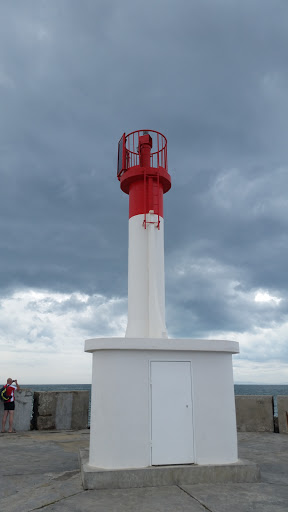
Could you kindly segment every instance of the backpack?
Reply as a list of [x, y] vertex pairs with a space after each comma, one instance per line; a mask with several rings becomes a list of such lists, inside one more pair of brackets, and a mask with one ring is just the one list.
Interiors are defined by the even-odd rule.
[[7, 386], [3, 386], [0, 390], [0, 400], [4, 402], [8, 401], [10, 398], [10, 396], [7, 396], [6, 390], [7, 392]]

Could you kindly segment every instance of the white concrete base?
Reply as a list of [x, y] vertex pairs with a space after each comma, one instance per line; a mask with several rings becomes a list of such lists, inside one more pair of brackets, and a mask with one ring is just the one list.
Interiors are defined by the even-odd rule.
[[88, 450], [80, 450], [79, 454], [82, 482], [83, 486], [85, 490], [99, 489], [117, 489], [151, 487], [179, 485], [190, 485], [202, 483], [214, 484], [219, 483], [244, 483], [259, 482], [261, 478], [259, 466], [251, 461], [241, 460], [234, 464], [216, 465], [185, 465], [154, 467], [135, 469], [113, 470], [104, 470], [101, 468], [94, 468], [88, 465]]
[[[89, 466], [109, 470], [139, 468], [146, 468], [153, 465], [172, 464], [194, 463], [199, 465], [212, 464], [229, 464], [237, 462], [238, 456], [232, 362], [232, 354], [239, 351], [238, 342], [218, 340], [109, 338], [86, 340], [85, 351], [93, 353]], [[190, 423], [181, 431], [185, 418], [185, 411], [177, 409], [177, 403], [183, 399], [181, 388], [177, 398], [170, 391], [161, 400], [161, 393], [166, 391], [168, 380], [161, 390], [161, 378], [154, 382], [151, 376], [151, 366], [157, 362], [161, 362], [166, 370], [171, 368], [171, 379], [177, 379], [175, 368], [179, 371], [179, 363], [184, 363], [183, 369], [190, 368], [191, 380], [190, 388], [186, 394], [184, 403]], [[160, 410], [159, 419], [164, 418], [168, 410], [167, 423], [162, 426], [155, 423], [155, 402], [157, 407], [166, 407], [165, 411]], [[160, 390], [160, 399], [158, 403], [153, 394], [155, 386]], [[187, 461], [183, 461], [183, 442], [187, 447]], [[171, 394], [171, 411], [166, 403]], [[179, 448], [179, 460], [176, 459]]]

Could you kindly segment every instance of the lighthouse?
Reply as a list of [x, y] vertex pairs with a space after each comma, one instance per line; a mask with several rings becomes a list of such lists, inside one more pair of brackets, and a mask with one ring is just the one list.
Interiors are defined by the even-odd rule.
[[[214, 468], [225, 464], [235, 481], [241, 481], [241, 471], [236, 477], [238, 456], [233, 376], [232, 355], [239, 353], [239, 344], [235, 341], [206, 339], [168, 339], [165, 318], [164, 233], [163, 199], [171, 187], [171, 178], [168, 172], [166, 136], [154, 130], [140, 130], [122, 135], [118, 144], [117, 175], [122, 192], [129, 196], [128, 304], [128, 318], [126, 334], [122, 337], [94, 338], [85, 341], [85, 351], [91, 353], [93, 359], [91, 401], [90, 440], [89, 454], [82, 454], [82, 476], [84, 489], [136, 487], [185, 483], [194, 483], [195, 467], [206, 466], [206, 470], [199, 475], [211, 475], [211, 480], [216, 481]], [[243, 475], [247, 482], [247, 466]], [[250, 478], [256, 480], [253, 470]]]
[[171, 178], [168, 173], [167, 154], [167, 140], [165, 136], [153, 130], [134, 131], [127, 135], [123, 134], [118, 145], [118, 159], [117, 176], [120, 182], [120, 187], [122, 191], [129, 195], [129, 239], [128, 262], [128, 321], [126, 333], [126, 337], [153, 338], [167, 338], [167, 334], [165, 318], [165, 289], [164, 266], [164, 229], [163, 196], [171, 187]]

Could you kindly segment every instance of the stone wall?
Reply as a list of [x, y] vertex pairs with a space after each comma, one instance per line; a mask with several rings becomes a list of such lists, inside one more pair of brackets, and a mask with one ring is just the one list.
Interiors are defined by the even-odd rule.
[[[75, 430], [87, 428], [88, 424], [89, 402], [89, 391], [84, 390], [53, 392], [33, 392], [28, 389], [22, 389], [15, 393], [15, 408], [13, 428], [17, 431], [27, 431], [32, 429], [45, 430], [51, 430], [55, 429], [60, 430]], [[4, 406], [0, 402], [0, 421], [2, 421]], [[9, 426], [7, 418], [6, 427], [6, 432]]]
[[284, 433], [288, 434], [288, 396], [277, 396], [278, 416], [279, 433]]
[[[15, 407], [13, 427], [18, 431], [26, 431], [30, 430], [31, 417], [33, 408], [33, 392], [28, 389], [22, 389], [15, 393]], [[2, 425], [2, 420], [4, 407], [1, 401], [0, 406], [0, 420]], [[6, 431], [8, 431], [9, 425], [9, 420], [7, 417], [6, 426]]]
[[34, 392], [33, 423], [33, 428], [39, 430], [50, 430], [54, 429], [61, 430], [70, 429], [75, 430], [87, 428], [88, 424], [89, 398], [89, 391], [65, 391], [57, 392], [52, 391], [48, 392]]
[[[15, 393], [15, 403], [14, 428], [18, 431], [27, 431], [31, 429], [46, 430], [71, 430], [85, 429], [88, 425], [89, 403], [89, 391], [85, 391], [33, 392], [28, 389], [22, 389]], [[278, 420], [279, 427], [279, 433], [288, 433], [288, 396], [277, 396], [278, 412], [278, 418], [274, 418], [273, 411], [273, 396], [254, 396], [246, 395], [244, 396], [235, 396], [237, 430], [241, 432], [276, 432], [278, 431], [275, 427], [275, 420]], [[3, 410], [3, 406], [0, 402], [0, 422], [2, 422]], [[6, 430], [8, 430], [8, 418], [6, 424]]]
[[235, 396], [236, 414], [237, 430], [241, 432], [274, 432], [274, 421], [273, 398], [272, 396], [260, 396], [256, 395], [254, 396], [247, 395], [243, 396]]

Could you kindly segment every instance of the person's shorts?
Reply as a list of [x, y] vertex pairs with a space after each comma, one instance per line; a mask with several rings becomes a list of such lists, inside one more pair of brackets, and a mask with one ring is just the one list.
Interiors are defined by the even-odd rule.
[[15, 408], [15, 402], [4, 402], [4, 410], [9, 411], [13, 411]]

